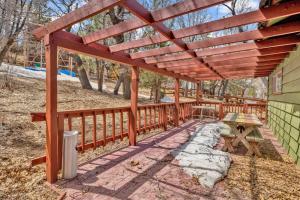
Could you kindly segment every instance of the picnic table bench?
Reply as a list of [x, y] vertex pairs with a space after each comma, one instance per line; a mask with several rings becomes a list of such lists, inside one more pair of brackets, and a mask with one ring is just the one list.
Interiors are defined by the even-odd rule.
[[224, 138], [225, 142], [224, 149], [229, 151], [230, 152], [234, 151], [234, 147], [238, 146], [238, 145], [241, 141], [247, 149], [248, 150], [247, 155], [252, 155], [254, 154], [258, 156], [261, 156], [261, 154], [258, 147], [258, 143], [259, 143], [264, 140], [258, 129], [258, 127], [262, 126], [262, 124], [259, 120], [256, 115], [252, 114], [236, 113], [228, 113], [222, 121], [226, 124], [231, 128], [231, 130], [230, 134], [222, 133], [221, 131], [221, 136]]

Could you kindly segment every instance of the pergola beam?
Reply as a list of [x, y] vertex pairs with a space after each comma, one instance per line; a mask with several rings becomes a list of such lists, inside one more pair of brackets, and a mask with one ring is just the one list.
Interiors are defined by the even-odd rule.
[[91, 0], [86, 4], [79, 8], [43, 26], [38, 28], [33, 31], [33, 35], [37, 38], [40, 39], [46, 35], [63, 29], [71, 26], [74, 24], [84, 20], [97, 14], [101, 12], [111, 8], [117, 5], [120, 1], [121, 0]]
[[130, 66], [138, 66], [146, 70], [147, 70], [164, 75], [172, 77], [177, 77], [183, 80], [185, 80], [193, 82], [194, 81], [191, 77], [182, 76], [166, 70], [157, 68], [155, 65], [151, 65], [147, 64], [141, 59], [130, 59], [129, 56], [124, 53], [115, 53], [113, 54], [108, 51], [107, 47], [100, 44], [95, 44], [95, 43], [88, 45], [83, 44], [81, 37], [75, 35], [71, 33], [63, 31], [58, 32], [54, 33], [54, 38], [57, 42], [59, 46], [69, 50], [73, 52], [76, 52], [90, 55], [108, 60], [112, 61], [113, 62], [121, 63]]

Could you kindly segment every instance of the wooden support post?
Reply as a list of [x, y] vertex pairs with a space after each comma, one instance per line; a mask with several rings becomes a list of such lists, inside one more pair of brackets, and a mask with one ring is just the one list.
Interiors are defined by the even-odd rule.
[[40, 68], [44, 67], [43, 66], [43, 40], [41, 40], [40, 47]]
[[200, 100], [201, 86], [199, 81], [197, 84], [196, 82], [196, 102], [198, 106]]
[[58, 151], [58, 137], [57, 114], [57, 46], [53, 39], [52, 35], [46, 35], [44, 39], [46, 50], [45, 54], [46, 56], [46, 122], [47, 126], [46, 141], [46, 174], [48, 182], [53, 183], [57, 181], [57, 175], [59, 167], [58, 164], [58, 157], [57, 159]]
[[131, 84], [131, 104], [130, 121], [130, 125], [129, 138], [129, 142], [132, 146], [136, 145], [137, 124], [137, 110], [138, 92], [138, 86], [139, 74], [138, 67], [134, 66], [132, 67]]
[[247, 115], [248, 111], [248, 104], [245, 104], [244, 102], [243, 109], [243, 113], [246, 113]]
[[222, 120], [224, 116], [223, 103], [220, 103], [219, 106], [219, 120]]
[[179, 78], [176, 78], [175, 83], [175, 94], [174, 92], [175, 96], [175, 117], [174, 115], [175, 119], [175, 126], [179, 126], [179, 108], [180, 110], [179, 101]]
[[168, 122], [167, 107], [167, 105], [163, 105], [163, 123], [164, 131], [166, 131], [167, 130]]

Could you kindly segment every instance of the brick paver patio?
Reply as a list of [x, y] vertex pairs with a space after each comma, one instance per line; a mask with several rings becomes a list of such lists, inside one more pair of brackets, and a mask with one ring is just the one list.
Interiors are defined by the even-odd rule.
[[[79, 166], [78, 171], [78, 175], [75, 179], [64, 182], [58, 182], [58, 186], [66, 192], [66, 199], [134, 199], [138, 200], [147, 199], [213, 199], [225, 199], [226, 195], [224, 188], [224, 182], [220, 182], [215, 185], [214, 189], [210, 190], [203, 187], [198, 183], [196, 178], [193, 178], [185, 174], [171, 154], [171, 151], [175, 149], [187, 141], [190, 133], [194, 131], [197, 126], [202, 124], [198, 121], [189, 121], [180, 126], [146, 139], [138, 143], [138, 146], [130, 146], [87, 162]], [[285, 153], [269, 130], [265, 128], [261, 128], [266, 139], [270, 139], [274, 146], [280, 154]], [[218, 150], [223, 144], [223, 139], [217, 146]]]
[[193, 178], [185, 174], [171, 154], [169, 153], [188, 140], [190, 132], [194, 131], [199, 122], [190, 121], [178, 127], [149, 138], [143, 141], [139, 142], [137, 146], [128, 147], [104, 156], [98, 158], [79, 166], [78, 175], [75, 179], [64, 183], [58, 186], [66, 191], [66, 199], [139, 199], [137, 200], [146, 199], [207, 199], [213, 196], [216, 199], [223, 199], [223, 189], [222, 183], [217, 184], [213, 190], [209, 190], [204, 188]]

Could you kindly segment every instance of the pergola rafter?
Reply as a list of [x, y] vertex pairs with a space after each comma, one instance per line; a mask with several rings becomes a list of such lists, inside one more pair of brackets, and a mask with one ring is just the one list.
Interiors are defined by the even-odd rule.
[[[127, 64], [131, 63], [137, 63], [143, 68], [163, 74], [177, 77], [182, 75], [171, 72], [170, 67], [176, 67], [181, 64], [178, 60], [188, 61], [190, 58], [192, 67], [206, 68], [213, 73], [223, 78], [219, 71], [213, 68], [216, 62], [234, 60], [238, 62], [240, 61], [237, 59], [257, 57], [258, 60], [271, 55], [282, 55], [289, 52], [292, 47], [290, 45], [299, 43], [299, 37], [295, 36], [283, 36], [290, 34], [299, 32], [300, 26], [300, 22], [292, 22], [265, 28], [260, 30], [256, 30], [199, 41], [195, 41], [190, 43], [185, 43], [182, 38], [221, 30], [259, 22], [265, 22], [271, 20], [295, 15], [300, 13], [300, 2], [296, 0], [283, 3], [230, 17], [178, 30], [171, 30], [163, 24], [165, 20], [223, 3], [229, 0], [198, 1], [194, 0], [186, 0], [164, 8], [154, 11], [149, 11], [135, 0], [93, 0], [80, 8], [34, 31], [35, 37], [40, 38], [47, 34], [61, 30], [81, 21], [113, 7], [117, 5], [125, 8], [133, 14], [133, 18], [116, 25], [114, 25], [104, 30], [100, 30], [82, 37], [80, 42], [90, 47], [97, 44], [96, 41], [117, 35], [146, 26], [152, 26], [159, 34], [149, 37], [101, 48], [105, 50], [105, 59], [109, 58], [110, 60]], [[125, 50], [169, 41], [174, 45], [157, 49], [128, 54], [123, 51]], [[171, 55], [155, 57], [154, 56], [173, 53], [176, 52], [182, 52], [175, 55]], [[219, 45], [236, 44], [232, 46], [212, 48]], [[282, 36], [281, 38], [271, 39], [276, 36]], [[167, 70], [158, 68], [168, 68]], [[139, 58], [145, 58], [146, 64], [143, 59]], [[262, 40], [269, 37], [270, 39]], [[188, 77], [180, 77], [186, 79]], [[116, 54], [117, 59], [114, 58]]]
[[[300, 37], [292, 36], [282, 36], [284, 37], [274, 38], [248, 43], [244, 43], [227, 46], [226, 47], [222, 47], [206, 49], [200, 51], [196, 51], [197, 56], [199, 57], [210, 56], [229, 53], [238, 52], [257, 49], [257, 50], [261, 50], [268, 49], [273, 47], [277, 47], [290, 45], [299, 44], [300, 42]], [[146, 57], [144, 58], [147, 64], [148, 63], [156, 63], [172, 61], [180, 60], [189, 58], [188, 54], [186, 52], [182, 52], [175, 55], [171, 54], [163, 56]]]
[[[95, 32], [89, 34], [83, 37], [84, 44], [94, 43], [93, 42], [117, 35], [152, 24], [153, 23], [158, 23], [162, 21], [182, 15], [191, 12], [209, 7], [230, 1], [231, 0], [220, 0], [202, 1], [192, 0], [190, 1], [186, 1], [180, 2], [171, 6], [147, 13], [147, 14], [151, 19], [150, 23], [141, 19], [134, 17], [131, 19], [105, 29], [106, 30], [99, 30]], [[156, 36], [152, 39], [162, 40], [161, 36]], [[164, 40], [169, 40], [165, 37], [163, 37]]]
[[[214, 73], [222, 78], [224, 78], [220, 74], [208, 65], [202, 62], [202, 60], [197, 58], [197, 56], [194, 52], [190, 51], [188, 51], [189, 49], [187, 44], [182, 40], [174, 37], [174, 35], [170, 29], [165, 26], [162, 22], [155, 22], [150, 12], [135, 0], [128, 0], [123, 2], [120, 4], [136, 16], [150, 25], [158, 32], [168, 39], [170, 41], [171, 41], [178, 47], [183, 51], [187, 51], [187, 52], [199, 66], [200, 67], [205, 67], [207, 68]], [[111, 49], [109, 50], [113, 52]]]
[[[192, 27], [182, 29], [174, 31], [172, 33], [174, 39], [180, 39], [185, 37], [197, 35], [226, 29], [243, 25], [255, 23], [288, 16], [298, 14], [300, 13], [300, 3], [296, 1], [285, 3], [274, 6], [267, 8], [261, 9], [258, 11], [254, 11], [255, 15], [253, 12], [239, 15], [215, 21], [202, 24]], [[169, 40], [167, 37], [162, 37], [159, 35], [151, 37], [151, 39], [145, 38], [133, 41], [126, 42], [121, 44], [117, 44], [110, 47], [110, 50], [113, 52], [150, 45], [158, 43], [165, 42]]]
[[[204, 62], [207, 63], [221, 61], [229, 60], [233, 60], [242, 58], [257, 57], [261, 57], [278, 54], [287, 53], [294, 50], [295, 46], [293, 45], [289, 45], [291, 46], [286, 46], [270, 48], [259, 50], [253, 50], [245, 51], [230, 53], [203, 58]], [[186, 59], [184, 60], [180, 60], [176, 62], [171, 61], [167, 62], [157, 63], [158, 68], [165, 68], [173, 66], [195, 64], [195, 62], [191, 59]]]

